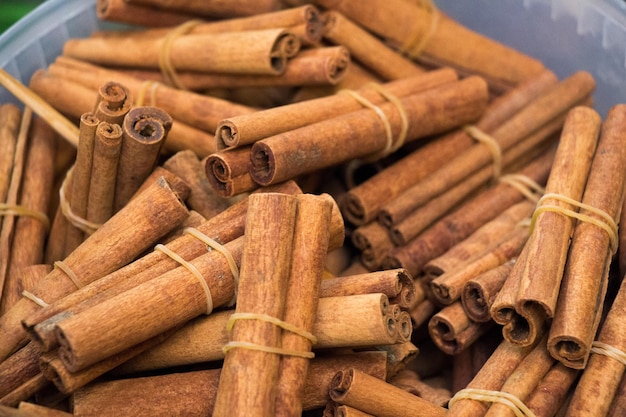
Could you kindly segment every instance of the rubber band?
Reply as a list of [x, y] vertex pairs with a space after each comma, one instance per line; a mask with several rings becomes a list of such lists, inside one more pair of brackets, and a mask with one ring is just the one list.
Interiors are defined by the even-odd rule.
[[32, 217], [41, 222], [44, 226], [47, 232], [50, 227], [50, 223], [49, 219], [47, 215], [43, 213], [38, 211], [32, 210], [26, 207], [17, 205], [9, 205], [4, 203], [0, 203], [0, 216], [10, 215], [23, 216], [27, 216]]
[[389, 150], [388, 153], [392, 153], [394, 152], [404, 145], [407, 136], [409, 125], [408, 117], [406, 109], [399, 98], [385, 89], [384, 87], [377, 83], [369, 83], [365, 85], [375, 90], [388, 101], [395, 105], [401, 118], [401, 130], [394, 143]]
[[234, 313], [229, 318], [227, 322], [227, 331], [231, 332], [234, 325], [237, 320], [245, 320], [252, 319], [264, 321], [276, 325], [276, 326], [307, 339], [313, 344], [317, 343], [317, 338], [311, 333], [289, 323], [269, 315], [257, 313]]
[[26, 290], [22, 290], [22, 296], [32, 301], [36, 304], [43, 308], [45, 308], [49, 306], [49, 304], [42, 299], [38, 297], [34, 294]]
[[200, 283], [204, 291], [206, 296], [207, 306], [207, 310], [205, 314], [210, 314], [213, 310], [214, 307], [212, 295], [210, 289], [203, 276], [197, 268], [192, 264], [183, 259], [182, 257], [173, 251], [162, 244], [158, 244], [155, 246], [155, 250], [158, 250], [165, 254], [175, 261], [182, 265], [194, 275]]
[[199, 20], [190, 20], [175, 28], [164, 37], [159, 54], [159, 68], [167, 84], [183, 90], [186, 89], [182, 83], [171, 61], [170, 53], [174, 42], [178, 37], [189, 33], [196, 26], [202, 22]]
[[314, 358], [315, 356], [313, 352], [298, 351], [292, 350], [288, 350], [281, 348], [261, 345], [248, 342], [240, 341], [231, 341], [222, 348], [223, 352], [226, 353], [230, 350], [234, 348], [242, 348], [252, 350], [262, 351], [262, 352], [278, 354], [282, 355], [295, 356], [310, 359]]
[[353, 90], [347, 89], [342, 89], [337, 93], [341, 93], [349, 95], [362, 105], [362, 106], [374, 111], [383, 123], [385, 129], [387, 140], [386, 146], [383, 150], [371, 157], [371, 160], [375, 160], [387, 155], [392, 148], [393, 144], [393, 136], [389, 120], [387, 116], [380, 107], [374, 104], [370, 101], [357, 92]]
[[621, 363], [622, 365], [626, 366], [626, 352], [605, 343], [597, 341], [592, 342], [591, 352], [594, 353], [603, 355], [614, 359]]
[[234, 296], [228, 306], [234, 305], [236, 301], [238, 292], [239, 276], [239, 269], [235, 260], [230, 251], [224, 246], [215, 240], [207, 236], [195, 228], [191, 227], [188, 227], [183, 230], [183, 233], [189, 234], [204, 243], [211, 249], [217, 250], [219, 252], [225, 257], [227, 261], [234, 279]]
[[414, 31], [411, 36], [408, 37], [406, 42], [399, 49], [400, 53], [404, 54], [412, 58], [417, 58], [422, 52], [435, 32], [439, 24], [440, 18], [440, 13], [432, 0], [420, 0], [416, 2], [418, 6], [429, 12], [430, 18], [430, 25], [426, 31]]
[[[609, 236], [612, 253], [616, 252], [619, 242], [618, 227], [616, 222], [609, 214], [602, 210], [592, 206], [583, 203], [561, 194], [553, 193], [547, 193], [538, 202], [531, 219], [530, 231], [532, 234], [538, 215], [544, 212], [556, 212], [597, 226], [606, 231]], [[602, 220], [559, 206], [542, 204], [548, 199], [552, 199], [563, 202], [588, 211], [601, 217]]]
[[69, 266], [62, 261], [55, 261], [54, 263], [54, 267], [56, 267], [64, 272], [72, 281], [78, 289], [80, 289], [84, 286], [77, 276]]
[[448, 409], [450, 409], [456, 401], [463, 399], [469, 399], [473, 400], [500, 403], [507, 406], [512, 410], [516, 417], [536, 417], [534, 413], [518, 398], [514, 395], [506, 392], [472, 388], [467, 388], [459, 391], [449, 400]]
[[497, 179], [501, 176], [502, 162], [502, 151], [500, 145], [494, 137], [484, 132], [474, 125], [464, 125], [464, 131], [473, 139], [486, 146], [492, 155], [493, 171], [493, 178]]
[[97, 223], [91, 222], [75, 214], [71, 209], [70, 203], [68, 201], [65, 195], [65, 191], [64, 191], [66, 184], [71, 172], [73, 172], [73, 166], [66, 176], [59, 190], [59, 204], [61, 211], [64, 216], [73, 226], [86, 233], [90, 235], [94, 233], [94, 232], [103, 225]]
[[161, 85], [157, 81], [147, 80], [142, 83], [142, 84], [138, 91], [138, 94], [136, 99], [135, 106], [139, 107], [144, 105], [146, 93], [149, 91], [150, 95], [150, 101], [149, 105], [156, 108], [156, 90]]
[[499, 180], [500, 182], [505, 183], [512, 186], [522, 193], [527, 199], [535, 203], [539, 201], [541, 195], [545, 193], [545, 188], [540, 185], [530, 178], [524, 175], [520, 174], [508, 174], [500, 177]]

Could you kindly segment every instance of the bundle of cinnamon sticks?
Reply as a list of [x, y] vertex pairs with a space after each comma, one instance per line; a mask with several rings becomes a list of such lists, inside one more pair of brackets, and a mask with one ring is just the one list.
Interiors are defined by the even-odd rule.
[[217, 2], [149, 0], [97, 0], [98, 17], [127, 24], [129, 30], [97, 31], [87, 38], [67, 40], [61, 56], [34, 74], [26, 87], [0, 72], [0, 81], [25, 105], [0, 104], [0, 385], [0, 415], [32, 415], [347, 416], [618, 415], [624, 404], [626, 341], [619, 332], [626, 294], [622, 280], [626, 238], [622, 226], [626, 172], [626, 105], [616, 105], [604, 116], [592, 109], [595, 80], [583, 70], [559, 78], [537, 60], [463, 27], [428, 2], [387, 1], [279, 0]]

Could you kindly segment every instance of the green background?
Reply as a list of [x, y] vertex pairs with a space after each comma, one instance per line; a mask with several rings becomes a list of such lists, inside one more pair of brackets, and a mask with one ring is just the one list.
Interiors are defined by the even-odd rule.
[[0, 0], [0, 33], [4, 32], [8, 28], [37, 6], [43, 2], [43, 0]]

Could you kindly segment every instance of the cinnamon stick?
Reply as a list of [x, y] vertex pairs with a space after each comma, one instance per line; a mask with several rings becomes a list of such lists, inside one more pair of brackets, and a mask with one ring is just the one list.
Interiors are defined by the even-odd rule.
[[329, 10], [324, 15], [325, 20], [323, 37], [334, 44], [346, 46], [354, 58], [386, 80], [398, 79], [413, 76], [425, 72], [421, 67], [394, 51], [374, 36], [345, 17], [337, 11]]
[[[165, 181], [159, 181], [114, 216], [62, 261], [78, 277], [80, 284], [85, 285], [128, 263], [142, 252], [153, 242], [184, 219], [188, 213], [186, 208], [171, 190]], [[23, 298], [0, 318], [0, 323], [5, 333], [5, 341], [0, 348], [0, 358], [3, 359], [26, 340], [26, 335], [20, 323], [22, 319], [41, 308], [30, 299]], [[30, 292], [50, 303], [76, 290], [77, 286], [60, 268], [55, 268]], [[134, 228], [129, 228], [127, 224], [133, 224]], [[117, 242], [125, 242], [118, 246]]]
[[[503, 335], [509, 341], [523, 345], [531, 344], [540, 332], [546, 320], [553, 317], [573, 228], [573, 219], [562, 214], [553, 212], [544, 212], [536, 217], [536, 225], [519, 257], [525, 262], [517, 262], [499, 293], [491, 309], [491, 314], [494, 320], [503, 326]], [[562, 134], [546, 188], [546, 194], [554, 193], [566, 196], [577, 201], [581, 199], [597, 142], [601, 120], [596, 112], [586, 107], [576, 107], [569, 113]], [[555, 205], [566, 209], [573, 208], [571, 204], [556, 200]], [[571, 164], [571, 158], [576, 158], [576, 169]], [[533, 277], [541, 277], [541, 285]]]
[[[43, 213], [44, 219], [22, 215], [15, 220], [10, 253], [10, 258], [3, 258], [2, 266], [6, 268], [6, 277], [0, 308], [0, 312], [6, 312], [20, 299], [22, 290], [27, 289], [27, 284], [22, 278], [24, 268], [30, 266], [43, 263], [44, 257], [44, 249], [49, 223], [45, 215], [48, 211], [50, 203], [54, 165], [55, 145], [55, 134], [48, 124], [37, 116], [32, 122], [21, 185], [19, 205], [36, 213]], [[39, 279], [34, 277], [33, 286]]]
[[[79, 135], [76, 158], [71, 179], [67, 179], [68, 183], [71, 182], [72, 186], [70, 193], [71, 198], [69, 202], [69, 205], [73, 213], [80, 218], [87, 219], [87, 208], [89, 197], [89, 187], [91, 176], [95, 138], [95, 134], [99, 121], [91, 111], [80, 116], [79, 129]], [[85, 237], [85, 232], [72, 225], [67, 227], [63, 251], [65, 257], [81, 243]]]
[[[505, 209], [520, 201], [524, 198], [520, 191], [506, 184], [500, 184], [480, 194], [466, 204], [447, 215], [406, 245], [395, 249], [384, 259], [383, 264], [386, 268], [404, 267], [414, 276], [418, 275], [428, 261], [442, 254], [458, 242], [464, 239], [488, 221], [494, 218]], [[529, 177], [539, 184], [545, 182], [550, 170], [554, 153], [550, 150], [542, 155], [518, 172]]]
[[483, 322], [491, 320], [490, 311], [491, 306], [498, 292], [506, 280], [516, 260], [512, 260], [475, 277], [466, 282], [462, 289], [461, 300], [464, 309], [471, 320], [479, 322]]
[[245, 146], [234, 149], [227, 149], [216, 152], [206, 157], [203, 161], [206, 177], [213, 190], [219, 195], [223, 197], [231, 197], [247, 191], [255, 190], [259, 185], [254, 182], [248, 171], [251, 146]]
[[354, 369], [347, 369], [336, 374], [329, 387], [329, 392], [331, 399], [340, 404], [348, 405], [370, 414], [383, 417], [400, 416], [446, 416], [446, 411], [442, 408], [407, 392], [384, 381], [368, 375]]
[[575, 370], [567, 367], [560, 363], [556, 363], [552, 367], [545, 375], [525, 402], [528, 408], [536, 415], [556, 415], [565, 403], [571, 388], [577, 380], [579, 373]]
[[[305, 101], [256, 112], [249, 115], [243, 115], [222, 120], [218, 125], [216, 133], [217, 148], [241, 146], [247, 144], [251, 144], [258, 140], [346, 113], [362, 109], [361, 105], [352, 98], [340, 94], [309, 101]], [[450, 70], [444, 69], [427, 73], [414, 77], [387, 83], [383, 85], [387, 92], [401, 97], [457, 79], [455, 73]], [[382, 97], [370, 89], [365, 89], [357, 91], [373, 103], [378, 104], [384, 102]]]
[[0, 108], [0, 144], [2, 152], [0, 154], [1, 159], [0, 164], [1, 173], [0, 178], [0, 201], [5, 202], [7, 197], [13, 165], [13, 161], [17, 142], [17, 138], [21, 116], [21, 112], [19, 108], [12, 104], [3, 104]]
[[[143, 81], [120, 72], [63, 56], [59, 56], [48, 68], [49, 73], [59, 78], [72, 80], [76, 83], [94, 90], [104, 83], [114, 79], [130, 90], [136, 100], [143, 94], [145, 96], [144, 103], [160, 107], [171, 115], [176, 120], [207, 132], [214, 133], [219, 121], [224, 118], [253, 112], [252, 108], [217, 98], [176, 89], [165, 85], [149, 86], [148, 92]], [[216, 150], [212, 147], [212, 151]]]
[[129, 90], [121, 84], [111, 81], [101, 85], [98, 89], [98, 96], [97, 103], [93, 112], [97, 119], [112, 124], [117, 124], [122, 125], [124, 118], [131, 108], [134, 102], [133, 98]]
[[[385, 114], [391, 128], [391, 137], [386, 134], [385, 125], [379, 117], [369, 109], [357, 111], [277, 135], [255, 142], [252, 148], [250, 174], [257, 183], [264, 185], [282, 181], [296, 176], [340, 163], [353, 158], [372, 157], [381, 152], [385, 152], [399, 145], [393, 138], [400, 133], [402, 126], [400, 112], [393, 103], [386, 103], [378, 106]], [[430, 135], [448, 130], [465, 123], [475, 121], [484, 110], [486, 103], [486, 86], [483, 80], [476, 77], [471, 77], [456, 83], [446, 84], [400, 99], [407, 117], [408, 124], [405, 141], [409, 142]], [[420, 118], [427, 113], [437, 117], [429, 117], [427, 122]], [[338, 145], [336, 137], [341, 137], [345, 139]], [[294, 164], [296, 154], [301, 155]]]
[[194, 18], [193, 14], [178, 13], [158, 10], [129, 4], [124, 0], [97, 0], [96, 10], [98, 18], [103, 20], [134, 24], [145, 26], [166, 27], [181, 24]]
[[[334, 200], [328, 195], [318, 196], [307, 194], [296, 196], [298, 203], [292, 247], [292, 258], [283, 314], [284, 321], [306, 332], [312, 332], [319, 312], [318, 305], [323, 270], [329, 242], [332, 211]], [[303, 407], [302, 400], [310, 360], [306, 358], [286, 355], [280, 358], [275, 406], [277, 416], [301, 416]], [[281, 348], [298, 352], [310, 352], [314, 342], [298, 334], [285, 331], [282, 336]]]
[[[502, 153], [524, 138], [531, 135], [568, 112], [573, 107], [582, 103], [591, 93], [595, 86], [595, 82], [589, 73], [580, 71], [574, 74], [551, 87], [491, 133]], [[423, 204], [433, 197], [438, 195], [481, 167], [487, 165], [494, 157], [485, 145], [477, 143], [425, 179], [408, 190], [384, 208], [380, 215], [381, 222], [386, 225], [395, 224], [404, 218], [415, 208]], [[546, 136], [556, 132], [557, 128], [550, 131]]]
[[326, 404], [326, 406], [322, 415], [324, 417], [372, 417], [372, 415], [361, 411], [352, 407], [344, 405], [340, 405], [334, 402], [335, 401], [331, 401]]
[[[186, 372], [185, 373], [126, 379], [95, 383], [77, 390], [73, 396], [74, 411], [75, 415], [88, 416], [124, 415], [129, 414], [140, 416], [170, 415], [177, 412], [187, 415], [207, 416], [213, 407], [221, 370], [217, 369]], [[323, 407], [329, 399], [328, 394], [328, 384], [339, 369], [353, 367], [382, 379], [385, 373], [386, 353], [369, 351], [357, 353], [340, 355], [330, 355], [313, 359], [306, 380], [303, 408], [307, 410]], [[160, 394], [157, 398], [150, 394], [158, 387]], [[189, 409], [200, 408], [197, 414], [193, 414]]]
[[390, 383], [428, 401], [445, 408], [451, 396], [450, 390], [443, 388], [438, 388], [430, 385], [425, 381], [420, 378], [417, 372], [408, 369], [402, 371], [389, 380]]
[[356, 228], [352, 234], [352, 241], [355, 247], [361, 251], [360, 259], [364, 266], [371, 270], [375, 270], [379, 269], [386, 255], [394, 248], [394, 244], [390, 237], [386, 228], [377, 222], [371, 222]]
[[[590, 352], [592, 342], [600, 321], [601, 311], [607, 289], [609, 269], [616, 247], [611, 245], [611, 236], [596, 226], [587, 222], [578, 222], [574, 230], [552, 324], [548, 341], [548, 348], [553, 356], [566, 365], [578, 369], [584, 369]], [[609, 112], [602, 129], [595, 156], [592, 163], [582, 199], [583, 203], [601, 210], [617, 223], [622, 205], [625, 178], [626, 148], [623, 144], [623, 129], [626, 123], [626, 106], [615, 106]], [[584, 215], [588, 211], [580, 210]], [[590, 214], [593, 218], [598, 215]]]
[[[266, 29], [235, 32], [228, 32], [213, 34], [190, 34], [177, 37], [172, 41], [168, 56], [172, 66], [179, 70], [253, 74], [281, 74], [285, 69], [287, 59], [295, 55], [300, 47], [299, 38], [283, 29]], [[159, 58], [164, 48], [164, 38], [150, 39], [93, 37], [95, 38], [71, 39], [64, 44], [63, 55], [101, 65], [149, 68], [160, 68]]]
[[225, 3], [219, 2], [208, 2], [196, 0], [184, 0], [173, 3], [169, 1], [159, 0], [125, 0], [130, 4], [138, 4], [151, 7], [160, 10], [170, 10], [189, 13], [196, 15], [224, 18], [238, 16], [244, 16], [273, 11], [279, 8], [279, 2], [275, 0], [265, 0], [261, 1], [245, 0], [230, 1]]
[[158, 156], [172, 126], [173, 119], [164, 111], [155, 107], [134, 107], [124, 118], [122, 127], [123, 131], [116, 178], [113, 206], [113, 212], [119, 211], [130, 199], [150, 173], [157, 163]]
[[229, 204], [227, 200], [214, 193], [208, 181], [201, 163], [197, 155], [189, 150], [177, 152], [161, 165], [166, 169], [177, 175], [187, 183], [191, 189], [190, 195], [186, 200], [187, 204], [191, 209], [196, 211], [206, 218], [210, 218], [227, 208]]
[[461, 302], [457, 301], [443, 308], [429, 319], [428, 330], [431, 338], [440, 349], [447, 354], [451, 355], [455, 355], [467, 348], [492, 327], [493, 322], [486, 322], [480, 323], [471, 321], [463, 309]]
[[[345, 218], [356, 225], [362, 225], [375, 219], [380, 209], [412, 185], [420, 181], [457, 155], [461, 150], [469, 148], [474, 142], [465, 131], [460, 130], [451, 133], [431, 142], [412, 152], [363, 183], [348, 192], [344, 213]], [[539, 75], [530, 79], [503, 95], [492, 100], [482, 116], [475, 124], [482, 131], [490, 133], [499, 125], [503, 123], [546, 89], [557, 82], [556, 76], [551, 71], [544, 71]]]
[[[571, 401], [567, 410], [568, 415], [573, 413], [584, 416], [606, 415], [617, 393], [626, 368], [622, 361], [610, 356], [612, 349], [616, 349], [618, 358], [626, 349], [622, 325], [622, 320], [626, 310], [626, 281], [622, 281], [618, 292], [596, 337], [596, 341], [601, 344], [591, 355], [577, 385]], [[594, 395], [590, 396], [591, 391]]]
[[106, 122], [100, 122], [95, 132], [94, 151], [92, 169], [93, 175], [90, 176], [89, 192], [89, 198], [87, 206], [87, 220], [97, 224], [101, 224], [107, 221], [114, 213], [114, 199], [116, 184], [118, 180], [118, 172], [120, 155], [123, 141], [123, 132], [121, 127], [116, 124], [110, 124]]
[[435, 8], [421, 7], [416, 4], [408, 4], [400, 0], [387, 1], [379, 0], [371, 0], [357, 5], [347, 1], [333, 0], [317, 0], [316, 4], [336, 10], [388, 41], [399, 45], [399, 49], [420, 60], [433, 64], [454, 66], [466, 73], [480, 74], [501, 89], [512, 86], [542, 71], [544, 67], [542, 63], [531, 57], [466, 28]]

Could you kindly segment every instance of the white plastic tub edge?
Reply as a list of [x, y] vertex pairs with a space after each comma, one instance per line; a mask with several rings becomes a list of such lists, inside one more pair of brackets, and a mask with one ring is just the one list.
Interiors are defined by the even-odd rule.
[[[588, 70], [596, 79], [595, 106], [604, 117], [610, 107], [618, 103], [626, 103], [626, 0], [436, 0], [437, 5], [446, 13], [468, 27], [520, 50], [541, 60], [561, 77], [565, 77], [578, 70]], [[95, 8], [96, 0], [48, 0], [0, 36], [0, 66], [26, 85], [36, 69], [47, 67], [61, 52], [63, 45], [70, 38], [85, 37], [95, 30], [116, 26], [98, 20]], [[16, 101], [7, 91], [0, 87], [0, 102]]]

